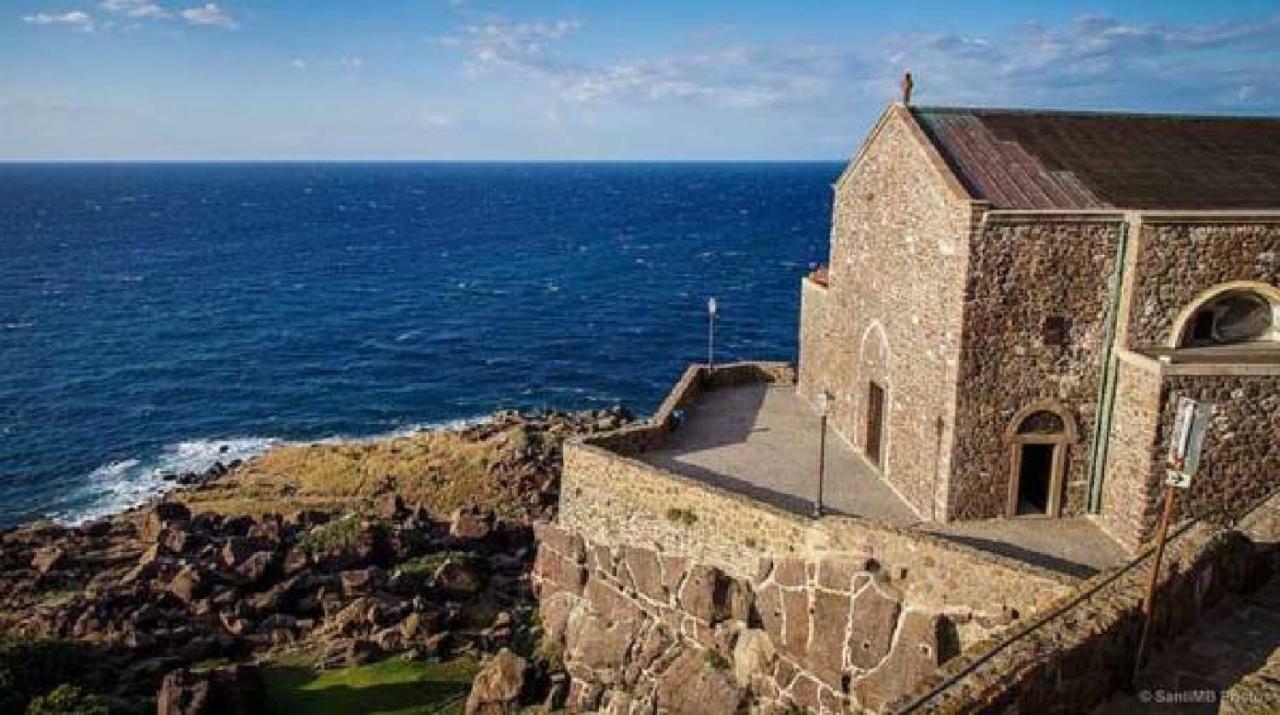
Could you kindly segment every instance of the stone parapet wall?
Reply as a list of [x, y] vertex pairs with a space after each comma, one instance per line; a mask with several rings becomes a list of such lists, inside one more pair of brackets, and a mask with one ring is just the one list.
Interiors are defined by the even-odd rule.
[[704, 364], [693, 364], [688, 367], [649, 420], [588, 439], [587, 443], [620, 454], [633, 455], [664, 446], [670, 431], [674, 413], [694, 402], [703, 391], [756, 383], [775, 383], [794, 384], [796, 371], [788, 364], [779, 362], [739, 362], [709, 367]]
[[872, 558], [834, 553], [811, 559], [792, 557], [761, 560], [756, 573], [744, 578], [681, 554], [634, 545], [591, 541], [574, 531], [548, 525], [538, 527], [539, 550], [532, 577], [547, 638], [543, 650], [561, 653], [572, 680], [567, 706], [570, 710], [627, 713], [784, 713], [798, 708], [815, 713], [845, 713], [852, 707], [878, 710], [904, 694], [960, 651], [963, 641], [989, 634], [1013, 622], [1011, 614], [992, 620], [936, 609], [898, 587], [889, 567]]
[[972, 549], [923, 532], [886, 526], [866, 519], [830, 516], [814, 520], [583, 442], [565, 446], [559, 524], [593, 542], [616, 546], [631, 545], [684, 556], [715, 566], [737, 578], [749, 578], [757, 572], [761, 561], [792, 557], [815, 558], [832, 553], [878, 561], [894, 579], [895, 587], [907, 592], [915, 601], [943, 610], [966, 611], [994, 618], [1009, 612], [1029, 613], [1069, 587], [1071, 579], [1020, 562]]
[[[1124, 568], [1098, 575], [1030, 621], [976, 645], [948, 663], [909, 696], [893, 704], [890, 711], [902, 713], [1024, 713], [1069, 714], [1091, 711], [1117, 690], [1126, 688], [1133, 672], [1135, 655], [1142, 627], [1141, 606], [1150, 576], [1151, 560], [1149, 549]], [[1260, 583], [1275, 567], [1274, 545], [1280, 540], [1280, 497], [1257, 509], [1240, 530], [1228, 530], [1203, 522], [1191, 522], [1174, 530], [1159, 580], [1150, 641], [1153, 653], [1191, 627], [1203, 613], [1227, 595]]]

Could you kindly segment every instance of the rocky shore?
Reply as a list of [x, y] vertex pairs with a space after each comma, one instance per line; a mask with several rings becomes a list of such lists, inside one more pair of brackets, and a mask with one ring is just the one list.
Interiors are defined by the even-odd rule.
[[[272, 674], [281, 662], [323, 670], [352, 668], [392, 658], [421, 663], [458, 662], [478, 673], [466, 712], [497, 712], [517, 701], [554, 707], [565, 692], [556, 655], [539, 649], [541, 634], [528, 578], [534, 555], [533, 524], [552, 519], [558, 500], [561, 445], [566, 438], [619, 427], [631, 418], [623, 410], [498, 416], [459, 431], [421, 433], [378, 442], [283, 447], [243, 464], [216, 465], [205, 474], [173, 475], [180, 488], [160, 501], [117, 516], [71, 528], [42, 522], [0, 532], [0, 714], [66, 712], [168, 714], [285, 711], [291, 705], [272, 701]], [[467, 690], [454, 688], [444, 705], [461, 709]]]

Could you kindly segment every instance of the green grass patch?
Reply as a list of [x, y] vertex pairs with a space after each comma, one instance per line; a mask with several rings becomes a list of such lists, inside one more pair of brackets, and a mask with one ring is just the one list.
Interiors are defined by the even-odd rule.
[[394, 657], [363, 666], [315, 672], [308, 657], [296, 656], [265, 666], [262, 676], [267, 690], [267, 713], [306, 713], [310, 715], [346, 715], [360, 713], [375, 715], [426, 715], [463, 713], [469, 686], [479, 667], [473, 659], [463, 658], [441, 663], [410, 661]]
[[690, 509], [672, 508], [667, 511], [666, 515], [667, 519], [675, 523], [687, 526], [691, 526], [697, 523], [698, 517], [696, 513]]
[[[323, 553], [340, 551], [358, 546], [364, 530], [363, 522], [353, 514], [349, 513], [313, 528], [301, 537], [298, 546], [311, 553]], [[371, 522], [370, 527], [376, 534], [387, 529], [386, 525], [380, 522]]]
[[463, 551], [442, 551], [417, 557], [401, 563], [396, 567], [408, 578], [420, 585], [425, 585], [434, 574], [446, 561], [451, 560], [461, 565], [482, 573], [486, 570], [487, 564], [484, 559], [474, 554]]

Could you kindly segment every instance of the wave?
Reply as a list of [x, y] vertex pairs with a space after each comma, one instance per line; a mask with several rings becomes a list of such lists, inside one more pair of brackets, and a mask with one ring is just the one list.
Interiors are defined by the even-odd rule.
[[402, 426], [388, 432], [358, 437], [337, 435], [319, 440], [291, 441], [270, 437], [245, 437], [222, 439], [195, 439], [165, 446], [159, 454], [144, 458], [133, 458], [106, 463], [90, 472], [82, 483], [66, 501], [78, 506], [50, 512], [47, 516], [57, 522], [73, 526], [116, 514], [141, 505], [166, 493], [177, 486], [175, 482], [164, 479], [165, 475], [205, 472], [219, 462], [226, 464], [238, 460], [244, 461], [260, 455], [273, 447], [285, 445], [365, 443], [410, 436], [426, 430], [457, 431], [488, 421], [492, 417], [484, 416]]

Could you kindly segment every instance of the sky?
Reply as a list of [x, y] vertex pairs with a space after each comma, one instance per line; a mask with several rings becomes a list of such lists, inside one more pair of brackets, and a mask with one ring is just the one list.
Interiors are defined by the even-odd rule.
[[0, 160], [332, 160], [841, 159], [850, 156], [886, 105], [898, 98], [901, 73], [914, 73], [915, 103], [1280, 115], [1280, 0], [1049, 2], [1041, 0], [737, 1], [647, 0], [641, 2], [550, 0], [520, 3], [474, 0], [0, 0]]

